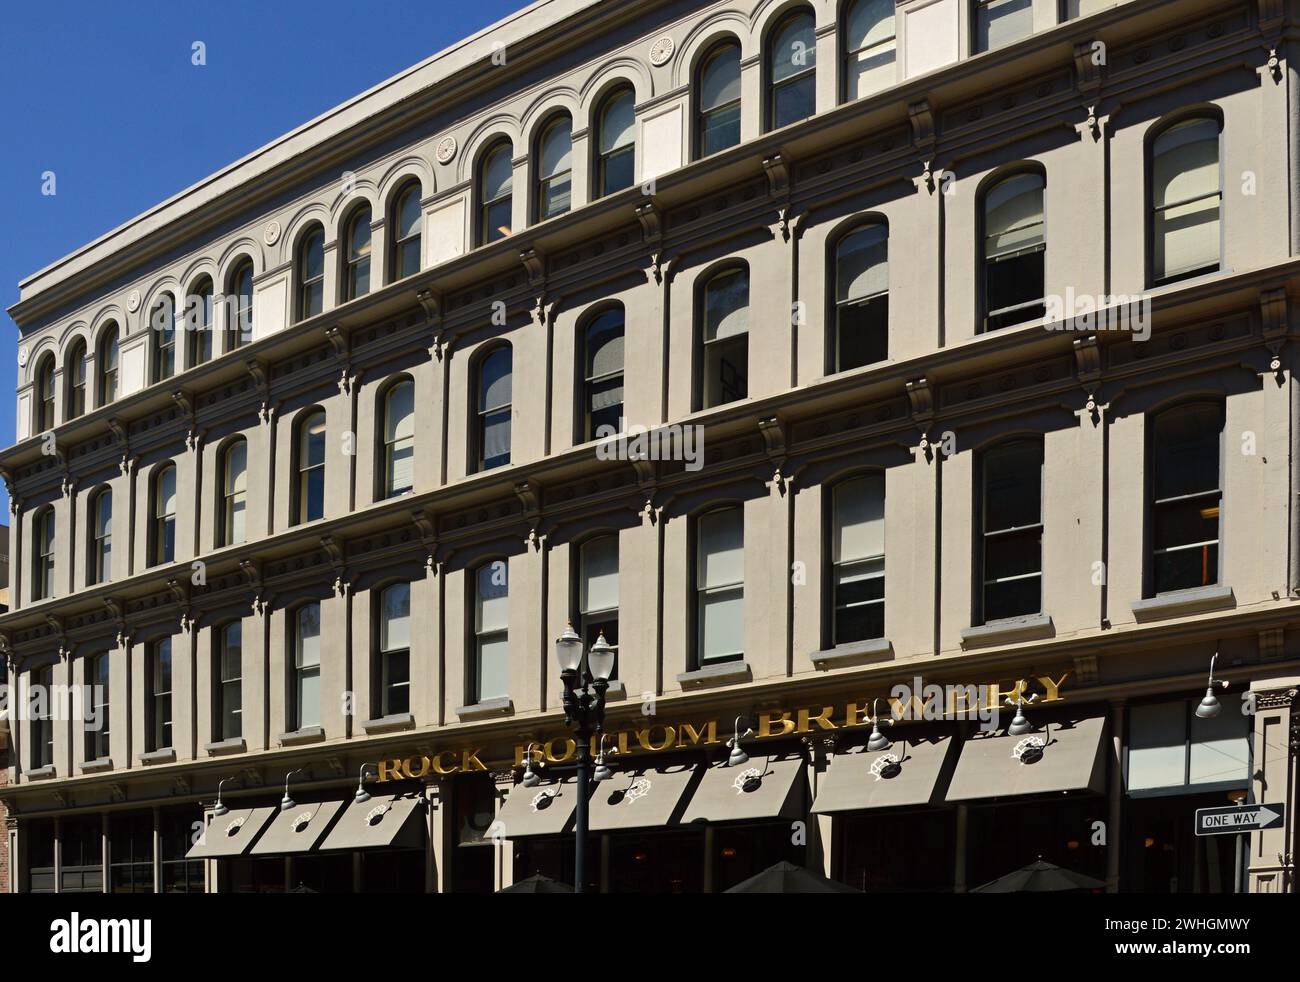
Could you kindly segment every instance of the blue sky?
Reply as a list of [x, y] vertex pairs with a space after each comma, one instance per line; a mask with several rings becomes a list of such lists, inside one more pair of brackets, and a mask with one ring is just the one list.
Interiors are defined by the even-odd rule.
[[[18, 281], [200, 179], [333, 106], [526, 5], [526, 0], [400, 0], [381, 4], [319, 0], [224, 0], [218, 3], [183, 0], [133, 0], [129, 5], [92, 0], [49, 0], [45, 3], [9, 3], [0, 14], [0, 109], [6, 132], [0, 147], [0, 183], [7, 205], [0, 243], [0, 309], [18, 301]], [[17, 328], [7, 314], [0, 314], [0, 446], [14, 443]], [[196, 68], [191, 61], [194, 41], [206, 45], [206, 66]], [[56, 195], [41, 195], [43, 172], [56, 175]], [[0, 486], [1, 522], [8, 522], [8, 497]]]

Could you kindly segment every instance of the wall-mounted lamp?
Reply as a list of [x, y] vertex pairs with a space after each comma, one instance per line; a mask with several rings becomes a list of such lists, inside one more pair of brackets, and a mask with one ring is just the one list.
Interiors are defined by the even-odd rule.
[[354, 802], [358, 804], [364, 803], [370, 800], [372, 796], [364, 789], [364, 781], [366, 774], [367, 768], [377, 765], [363, 764], [360, 770], [358, 787], [354, 796]]
[[[872, 707], [873, 715], [871, 719], [873, 727], [867, 746], [868, 751], [874, 752], [888, 750], [892, 742], [880, 731], [880, 718], [876, 707], [880, 699], [873, 700]], [[896, 722], [892, 715], [886, 719], [888, 725], [893, 726]]]
[[752, 728], [747, 728], [743, 736], [740, 731], [741, 716], [737, 716], [735, 720], [734, 735], [726, 744], [730, 751], [727, 762], [724, 766], [741, 766], [749, 761], [749, 756], [741, 746], [741, 740], [752, 736], [754, 732]]
[[235, 779], [231, 776], [219, 782], [217, 796], [215, 806], [213, 812], [214, 817], [221, 818], [229, 813], [229, 808], [225, 806], [222, 800], [222, 789], [224, 784]]
[[1196, 709], [1195, 714], [1198, 718], [1208, 719], [1217, 717], [1221, 710], [1221, 705], [1214, 693], [1215, 686], [1219, 685], [1226, 691], [1230, 684], [1226, 681], [1222, 681], [1214, 679], [1214, 668], [1218, 654], [1217, 650], [1212, 657], [1206, 693]]
[[594, 782], [600, 782], [610, 779], [613, 775], [613, 771], [607, 761], [607, 754], [613, 754], [618, 752], [616, 747], [606, 752], [605, 742], [608, 738], [608, 734], [601, 733], [600, 748], [596, 760], [596, 764], [593, 776]]
[[538, 744], [530, 743], [527, 748], [525, 754], [525, 768], [522, 780], [522, 786], [528, 788], [537, 787], [540, 783], [540, 777], [534, 769], [533, 764], [532, 748]]
[[1036, 693], [1026, 698], [1023, 694], [1023, 690], [1019, 690], [1013, 702], [1008, 696], [1008, 704], [1016, 706], [1016, 713], [1007, 731], [1009, 736], [1022, 736], [1032, 731], [1033, 728], [1023, 713], [1023, 705], [1032, 704], [1039, 699]]
[[297, 773], [301, 773], [303, 769], [296, 769], [286, 773], [285, 784], [285, 792], [280, 804], [280, 810], [286, 811], [292, 808], [296, 807], [296, 802], [289, 796], [289, 782], [292, 775]]

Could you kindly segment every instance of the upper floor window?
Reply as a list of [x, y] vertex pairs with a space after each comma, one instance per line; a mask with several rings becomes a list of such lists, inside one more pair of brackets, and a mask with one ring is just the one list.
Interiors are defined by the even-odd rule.
[[206, 277], [196, 283], [186, 301], [184, 312], [184, 324], [189, 346], [189, 363], [191, 367], [205, 363], [211, 359], [213, 354], [212, 320], [213, 304], [213, 289], [211, 280]]
[[470, 699], [475, 704], [491, 699], [508, 696], [508, 608], [509, 602], [508, 579], [508, 564], [504, 559], [486, 564], [474, 572], [474, 636], [473, 640], [474, 662], [471, 668]]
[[254, 268], [251, 260], [243, 260], [234, 269], [230, 278], [230, 291], [231, 300], [227, 308], [230, 320], [227, 326], [230, 351], [251, 343], [253, 336], [253, 290]]
[[711, 276], [703, 286], [701, 300], [702, 380], [701, 407], [706, 409], [747, 398], [749, 281], [747, 267], [730, 267]]
[[739, 144], [741, 137], [741, 49], [739, 43], [728, 41], [716, 46], [701, 62], [698, 85], [699, 97], [696, 141], [697, 155], [702, 158]]
[[602, 104], [598, 117], [597, 142], [597, 168], [596, 197], [602, 197], [630, 187], [635, 183], [635, 93], [630, 87], [621, 87], [606, 97]]
[[56, 425], [55, 412], [56, 403], [55, 394], [55, 358], [53, 354], [46, 354], [38, 363], [36, 373], [36, 402], [35, 425], [33, 435], [52, 429]]
[[33, 523], [35, 549], [34, 554], [35, 559], [32, 594], [34, 600], [50, 599], [54, 594], [55, 560], [55, 538], [56, 516], [53, 508], [48, 506], [37, 513]]
[[393, 497], [410, 491], [414, 488], [415, 410], [414, 404], [415, 386], [411, 379], [404, 379], [390, 386], [384, 397], [383, 490], [385, 497]]
[[300, 523], [314, 521], [324, 516], [325, 493], [326, 413], [322, 410], [314, 410], [305, 415], [299, 423], [298, 429], [296, 521]]
[[[611, 646], [618, 646], [619, 596], [619, 547], [617, 534], [609, 534], [589, 540], [579, 547], [579, 632], [584, 641], [585, 649], [589, 651], [601, 634]], [[617, 664], [611, 678], [618, 678]]]
[[344, 301], [350, 301], [365, 295], [370, 291], [372, 216], [370, 206], [361, 206], [353, 213], [346, 226], [345, 243]]
[[974, 0], [975, 7], [973, 20], [974, 48], [976, 53], [985, 52], [1029, 36], [1033, 33], [1033, 0]]
[[150, 646], [146, 675], [147, 690], [149, 694], [148, 710], [147, 749], [152, 752], [172, 747], [172, 640], [168, 637], [155, 642]]
[[117, 394], [118, 360], [119, 356], [118, 339], [118, 330], [114, 323], [103, 330], [98, 346], [96, 357], [96, 363], [99, 379], [98, 405], [103, 406], [113, 401]]
[[1152, 278], [1157, 284], [1217, 270], [1221, 260], [1221, 220], [1222, 190], [1220, 160], [1221, 123], [1215, 118], [1199, 117], [1180, 122], [1166, 129], [1151, 144], [1152, 199], [1151, 204]]
[[176, 469], [174, 465], [167, 464], [155, 472], [153, 484], [152, 506], [153, 512], [153, 553], [151, 565], [171, 563], [175, 558], [175, 538], [177, 494]]
[[153, 370], [152, 379], [155, 383], [174, 377], [176, 370], [176, 345], [174, 300], [168, 295], [164, 294], [155, 303], [151, 309], [150, 318], [150, 327], [153, 339]]
[[539, 152], [537, 173], [536, 212], [539, 222], [568, 212], [572, 206], [572, 121], [567, 115], [559, 115], [545, 126], [538, 141]]
[[583, 368], [583, 401], [584, 419], [582, 437], [586, 441], [616, 434], [623, 430], [624, 388], [624, 313], [621, 307], [604, 311], [589, 322], [584, 333]]
[[885, 559], [884, 474], [879, 472], [842, 481], [832, 488], [833, 516], [831, 526], [831, 545], [832, 641], [836, 645], [884, 637]]
[[773, 32], [768, 56], [769, 90], [767, 112], [768, 130], [774, 130], [813, 116], [816, 108], [816, 56], [814, 18], [810, 10], [801, 9], [786, 16]]
[[216, 704], [214, 737], [218, 742], [242, 738], [242, 622], [237, 620], [224, 625], [217, 634], [217, 643], [215, 681]]
[[233, 441], [223, 451], [221, 460], [220, 477], [222, 493], [219, 529], [219, 546], [241, 545], [246, 539], [247, 457], [247, 442], [241, 438]]
[[1222, 403], [1195, 403], [1164, 411], [1154, 418], [1150, 441], [1151, 477], [1151, 590], [1157, 594], [1219, 583], [1222, 491], [1221, 472], [1221, 446], [1225, 415]]
[[1038, 170], [1013, 174], [987, 189], [984, 196], [984, 331], [992, 330], [1045, 317], [1045, 277], [1044, 176]]
[[321, 626], [319, 601], [301, 605], [292, 616], [294, 657], [290, 692], [292, 700], [290, 716], [295, 730], [321, 725], [320, 681], [321, 659]]
[[979, 522], [980, 616], [984, 622], [1041, 613], [1042, 545], [1042, 482], [1043, 444], [1037, 440], [1020, 440], [986, 450], [980, 457], [980, 507]]
[[696, 531], [697, 549], [695, 576], [697, 631], [696, 641], [699, 666], [744, 659], [744, 543], [743, 508], [735, 506], [710, 512], [698, 518]]
[[111, 488], [102, 488], [92, 498], [89, 511], [91, 518], [90, 556], [88, 586], [106, 582], [111, 579], [112, 569], [112, 522], [113, 500]]
[[48, 665], [31, 670], [29, 677], [29, 685], [35, 697], [31, 701], [31, 715], [30, 728], [32, 745], [30, 758], [32, 770], [53, 766], [54, 755], [53, 667]]
[[86, 679], [94, 718], [97, 722], [96, 726], [86, 728], [86, 758], [88, 762], [110, 758], [110, 717], [109, 712], [110, 656], [108, 652], [101, 652], [87, 657], [85, 665]]
[[511, 459], [512, 384], [512, 350], [507, 344], [496, 348], [479, 362], [477, 384], [477, 413], [476, 430], [477, 470], [482, 471], [509, 464]]
[[835, 305], [834, 330], [831, 347], [832, 371], [839, 372], [884, 360], [888, 357], [889, 292], [888, 227], [881, 222], [856, 228], [839, 239], [835, 252]]
[[380, 717], [410, 713], [410, 658], [411, 634], [410, 583], [398, 583], [389, 586], [380, 592], [378, 604], [377, 676], [379, 698], [377, 708]]
[[487, 153], [482, 161], [480, 187], [480, 244], [487, 244], [509, 236], [512, 232], [513, 214], [513, 175], [512, 146], [504, 142], [498, 144]]
[[894, 84], [897, 79], [896, 58], [897, 44], [895, 14], [895, 0], [853, 0], [845, 17], [843, 39], [845, 54], [844, 81], [844, 100], [850, 101], [882, 90]]
[[419, 272], [421, 261], [421, 235], [422, 229], [421, 186], [417, 183], [411, 183], [398, 195], [393, 210], [392, 253], [391, 266], [393, 282]]
[[299, 246], [297, 261], [298, 289], [298, 320], [304, 320], [321, 313], [323, 307], [324, 285], [324, 230], [317, 225], [305, 234]]
[[66, 411], [68, 419], [74, 419], [84, 415], [87, 409], [87, 349], [84, 341], [76, 340], [71, 347], [66, 358], [64, 374], [67, 388], [66, 399]]

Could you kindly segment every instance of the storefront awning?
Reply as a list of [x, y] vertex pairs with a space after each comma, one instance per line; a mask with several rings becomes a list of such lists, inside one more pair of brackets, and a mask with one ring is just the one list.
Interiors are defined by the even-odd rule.
[[363, 803], [352, 802], [321, 844], [321, 850], [385, 848], [404, 846], [416, 847], [424, 842], [422, 796], [413, 792], [401, 795], [377, 796]]
[[818, 783], [818, 789], [812, 813], [825, 814], [854, 810], [930, 804], [940, 790], [939, 783], [951, 757], [955, 740], [949, 734], [895, 739], [891, 747], [883, 751], [868, 751], [863, 744], [835, 753], [825, 774]]
[[332, 820], [342, 809], [344, 801], [334, 800], [296, 805], [288, 810], [280, 811], [267, 830], [251, 851], [250, 855], [278, 855], [303, 853], [313, 850], [321, 839]]
[[573, 777], [560, 782], [553, 782], [532, 788], [516, 785], [509, 793], [496, 820], [484, 835], [487, 840], [498, 836], [509, 839], [560, 833], [564, 831], [574, 813], [578, 794]]
[[186, 855], [186, 859], [212, 859], [243, 856], [277, 812], [276, 808], [268, 806], [255, 808], [232, 810], [224, 816], [213, 818], [199, 841], [192, 846]]
[[596, 785], [590, 804], [589, 823], [592, 831], [605, 831], [667, 826], [672, 824], [699, 768], [688, 764], [679, 764], [659, 767], [645, 767], [617, 771], [613, 777]]
[[728, 767], [720, 764], [710, 766], [705, 772], [685, 811], [683, 823], [721, 822], [778, 818], [798, 818], [803, 812], [803, 789], [805, 785], [805, 763], [801, 754], [795, 753], [769, 756], [755, 752], [746, 764]]
[[[1037, 724], [1033, 732], [1017, 737], [1001, 732], [975, 735], [965, 740], [947, 795], [950, 802], [1085, 790], [1100, 791], [1104, 789], [1105, 768], [1102, 751], [1106, 720], [1102, 715], [1071, 720]], [[1041, 746], [1041, 755], [1034, 754], [1034, 740]]]

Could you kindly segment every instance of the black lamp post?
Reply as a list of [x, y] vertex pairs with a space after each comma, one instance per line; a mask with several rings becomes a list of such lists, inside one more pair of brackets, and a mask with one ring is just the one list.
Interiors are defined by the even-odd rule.
[[588, 823], [587, 794], [590, 778], [590, 739], [602, 731], [609, 678], [613, 672], [616, 650], [606, 642], [602, 632], [584, 659], [583, 643], [570, 624], [556, 643], [556, 653], [563, 685], [563, 705], [565, 712], [565, 724], [576, 731], [576, 793], [575, 892], [584, 893]]

